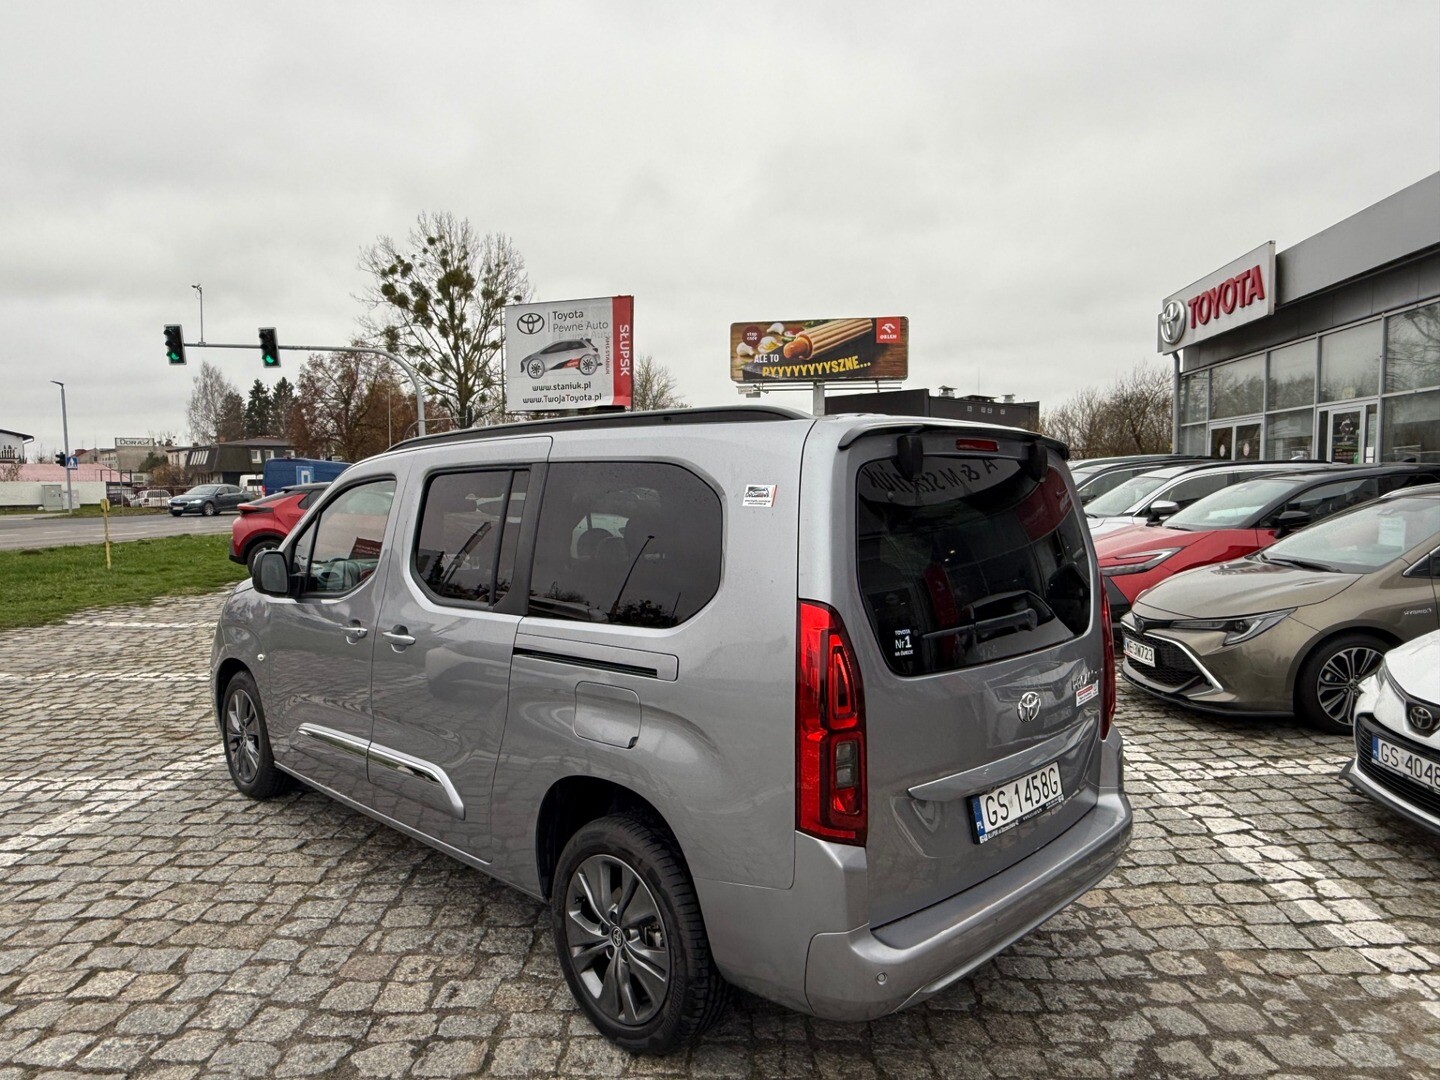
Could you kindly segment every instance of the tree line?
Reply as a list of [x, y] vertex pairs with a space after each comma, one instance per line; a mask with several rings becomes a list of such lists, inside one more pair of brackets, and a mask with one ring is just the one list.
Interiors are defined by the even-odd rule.
[[1173, 397], [1172, 376], [1168, 369], [1142, 364], [1103, 387], [1089, 387], [1073, 395], [1060, 405], [1042, 412], [1040, 426], [1042, 432], [1067, 444], [1076, 458], [1169, 452], [1172, 448], [1172, 419]]
[[[468, 220], [441, 212], [420, 214], [403, 242], [384, 235], [362, 251], [359, 265], [367, 284], [357, 299], [363, 306], [352, 345], [384, 348], [406, 358], [423, 378], [426, 422], [430, 430], [524, 418], [505, 414], [503, 394], [504, 307], [532, 299], [533, 291], [521, 253], [510, 238], [500, 233], [480, 234]], [[191, 438], [197, 444], [267, 436], [286, 439], [298, 455], [356, 460], [380, 452], [415, 430], [417, 413], [413, 384], [385, 358], [357, 352], [310, 354], [301, 365], [293, 385], [284, 377], [270, 389], [257, 379], [244, 397], [214, 364], [202, 362], [186, 412]], [[646, 354], [635, 361], [632, 408], [684, 407], [672, 374]]]

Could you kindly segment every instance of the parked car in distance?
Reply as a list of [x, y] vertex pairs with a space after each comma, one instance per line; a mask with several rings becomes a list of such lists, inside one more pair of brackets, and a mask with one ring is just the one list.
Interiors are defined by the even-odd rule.
[[1440, 484], [1399, 490], [1305, 528], [1244, 559], [1190, 570], [1170, 578], [1141, 595], [1121, 622], [1125, 678], [1148, 693], [1200, 711], [1300, 717], [1325, 732], [1349, 732], [1359, 684], [1375, 670], [1385, 650], [1439, 628], [1437, 582], [1440, 577]]
[[138, 505], [138, 498], [131, 490], [121, 487], [109, 487], [106, 492], [106, 499], [112, 507], [126, 507]]
[[143, 489], [138, 495], [138, 505], [146, 507], [164, 508], [168, 507], [172, 496], [171, 492], [165, 489], [152, 489]]
[[519, 363], [520, 370], [532, 380], [538, 380], [548, 372], [560, 369], [574, 369], [584, 376], [592, 375], [600, 365], [600, 352], [588, 337], [555, 341], [544, 348], [525, 357]]
[[1222, 489], [1167, 517], [1161, 526], [1134, 526], [1107, 533], [1095, 539], [1096, 553], [1114, 619], [1121, 619], [1139, 594], [1183, 570], [1237, 559], [1268, 546], [1281, 537], [1345, 509], [1407, 486], [1440, 482], [1440, 471], [1432, 466], [1394, 464], [1379, 466], [1336, 466], [1289, 475], [1281, 474], [1244, 481]]
[[262, 553], [223, 608], [212, 649], [213, 697], [231, 780], [248, 797], [269, 798], [296, 778], [549, 904], [558, 965], [585, 1016], [628, 1051], [662, 1053], [694, 1040], [719, 1013], [729, 983], [826, 1019], [866, 1021], [933, 996], [1093, 887], [1118, 863], [1131, 830], [1114, 709], [1114, 657], [1102, 591], [1059, 444], [1020, 429], [912, 417], [807, 415], [765, 406], [591, 416], [462, 430], [407, 441], [351, 468], [323, 494], [277, 550]]
[[232, 526], [230, 560], [250, 566], [261, 552], [277, 548], [321, 491], [328, 487], [328, 483], [311, 483], [291, 486], [271, 495], [238, 505], [238, 516]]
[[177, 517], [188, 512], [211, 516], [224, 511], [234, 509], [249, 498], [238, 486], [222, 484], [207, 484], [194, 487], [185, 492], [170, 499], [168, 504], [170, 513]]
[[1200, 461], [1156, 468], [1132, 478], [1111, 491], [1094, 499], [1083, 508], [1092, 538], [1134, 525], [1156, 522], [1231, 484], [1265, 475], [1303, 471], [1307, 469], [1327, 467], [1325, 463]]
[[1083, 462], [1072, 469], [1081, 503], [1086, 504], [1136, 476], [1169, 465], [1204, 461], [1209, 460], [1186, 455], [1139, 455], [1132, 458], [1104, 459], [1098, 462]]
[[1440, 833], [1440, 630], [1391, 649], [1384, 656], [1377, 671], [1362, 682], [1354, 713], [1355, 754], [1340, 775], [1358, 792], [1435, 833]]

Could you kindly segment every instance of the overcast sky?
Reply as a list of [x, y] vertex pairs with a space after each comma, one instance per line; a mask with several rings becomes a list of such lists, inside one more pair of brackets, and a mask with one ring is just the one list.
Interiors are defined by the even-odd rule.
[[[731, 321], [902, 314], [911, 318], [910, 385], [1057, 402], [1142, 363], [1156, 365], [1154, 317], [1162, 297], [1272, 238], [1281, 251], [1440, 168], [1440, 2], [1353, 3], [643, 3], [4, 3], [0, 13], [0, 426], [36, 435], [35, 450], [60, 447], [59, 379], [66, 382], [72, 447], [185, 429], [184, 410], [201, 357], [213, 359], [243, 393], [262, 372], [258, 352], [191, 351], [188, 369], [165, 364], [162, 324], [177, 321], [199, 336], [195, 281], [204, 284], [206, 339], [254, 343], [258, 325], [276, 325], [281, 343], [344, 343], [356, 328], [359, 250], [383, 233], [403, 237], [419, 210], [447, 210], [515, 240], [540, 300], [634, 294], [637, 350], [669, 366], [692, 405], [740, 401], [727, 373]], [[809, 394], [775, 393], [767, 400], [808, 409]], [[293, 377], [302, 357], [286, 353], [284, 373]]]

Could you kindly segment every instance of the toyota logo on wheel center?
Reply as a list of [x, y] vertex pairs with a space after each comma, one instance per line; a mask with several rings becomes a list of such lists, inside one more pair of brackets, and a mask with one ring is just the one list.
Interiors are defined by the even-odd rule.
[[517, 327], [523, 334], [532, 335], [537, 333], [544, 328], [545, 322], [544, 317], [536, 312], [527, 312], [519, 317], [517, 321]]

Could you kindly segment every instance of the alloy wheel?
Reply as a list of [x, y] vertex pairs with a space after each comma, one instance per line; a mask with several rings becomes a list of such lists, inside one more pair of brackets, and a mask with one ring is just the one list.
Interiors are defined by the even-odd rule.
[[1375, 671], [1381, 660], [1381, 652], [1367, 646], [1353, 646], [1339, 650], [1327, 660], [1318, 673], [1316, 688], [1316, 698], [1328, 718], [1338, 724], [1351, 725], [1353, 705], [1359, 693], [1359, 683]]
[[243, 785], [255, 782], [260, 766], [260, 737], [258, 713], [252, 699], [244, 690], [236, 690], [230, 698], [226, 713], [225, 748], [226, 755], [237, 778]]
[[669, 987], [671, 966], [668, 935], [662, 914], [649, 888], [632, 867], [612, 855], [593, 855], [577, 866], [567, 886], [565, 927], [567, 948], [576, 975], [595, 1006], [607, 1017], [622, 1025], [637, 1026], [652, 1019], [663, 1005]]

